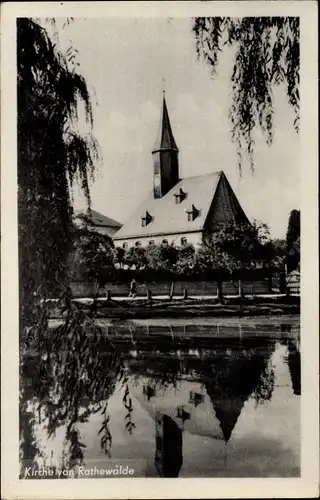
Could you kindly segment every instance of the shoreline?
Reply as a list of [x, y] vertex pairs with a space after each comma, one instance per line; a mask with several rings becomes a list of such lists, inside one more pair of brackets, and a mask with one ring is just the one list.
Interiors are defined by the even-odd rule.
[[[234, 297], [226, 298], [225, 304], [219, 304], [216, 298], [197, 298], [169, 300], [165, 297], [149, 301], [143, 298], [136, 300], [125, 298], [121, 300], [97, 300], [96, 309], [94, 314], [96, 319], [108, 319], [117, 321], [126, 320], [145, 320], [145, 321], [164, 318], [172, 320], [178, 319], [185, 320], [192, 318], [212, 318], [263, 317], [269, 318], [273, 316], [279, 317], [293, 315], [299, 317], [300, 313], [300, 296], [292, 296], [288, 297], [276, 295], [267, 297], [246, 297], [242, 300], [238, 297]], [[86, 313], [90, 313], [92, 299], [75, 299], [74, 302], [80, 310]], [[61, 319], [63, 318], [58, 307], [53, 303], [53, 307], [50, 314], [51, 319]]]

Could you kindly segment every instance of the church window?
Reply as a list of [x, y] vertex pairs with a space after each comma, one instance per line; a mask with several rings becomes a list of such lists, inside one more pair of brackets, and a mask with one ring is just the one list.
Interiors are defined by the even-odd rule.
[[142, 218], [141, 216], [141, 223], [142, 227], [146, 227], [152, 220], [152, 216], [150, 215], [148, 211], [147, 210], [145, 214]]
[[186, 197], [186, 193], [180, 187], [179, 191], [174, 194], [175, 198], [175, 203], [178, 204], [182, 203], [182, 202]]
[[194, 205], [193, 204], [191, 208], [187, 210], [188, 221], [191, 222], [195, 220], [198, 217], [199, 213], [199, 209], [198, 211]]
[[168, 240], [167, 239], [163, 239], [162, 242], [163, 245], [168, 245]]
[[128, 243], [126, 242], [125, 242], [122, 244], [122, 248], [125, 249], [129, 248], [128, 247]]
[[135, 247], [140, 247], [141, 246], [141, 242], [140, 241], [136, 241], [135, 243]]
[[151, 246], [155, 244], [154, 240], [150, 240], [149, 242], [149, 246]]
[[181, 246], [186, 246], [187, 242], [187, 238], [186, 237], [182, 237], [180, 241], [181, 241]]

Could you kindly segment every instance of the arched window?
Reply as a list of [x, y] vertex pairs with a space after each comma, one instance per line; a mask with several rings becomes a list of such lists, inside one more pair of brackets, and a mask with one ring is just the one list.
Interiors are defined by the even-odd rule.
[[140, 247], [141, 246], [141, 242], [140, 241], [136, 241], [135, 243], [135, 247]]
[[168, 245], [168, 240], [167, 239], [163, 239], [162, 242], [163, 245]]
[[128, 247], [128, 243], [126, 242], [125, 242], [122, 244], [122, 248], [125, 249], [129, 248]]
[[149, 242], [149, 246], [155, 245], [155, 244], [154, 240], [150, 240]]
[[181, 241], [181, 246], [186, 246], [187, 244], [187, 238], [186, 237], [182, 237], [180, 241]]

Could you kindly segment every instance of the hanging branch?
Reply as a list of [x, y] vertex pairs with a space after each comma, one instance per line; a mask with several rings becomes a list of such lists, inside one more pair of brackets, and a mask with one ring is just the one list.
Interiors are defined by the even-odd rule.
[[244, 153], [248, 159], [253, 170], [254, 168], [254, 131], [258, 126], [266, 138], [267, 144], [271, 146], [273, 139], [273, 121], [274, 109], [273, 88], [283, 83], [286, 87], [286, 91], [289, 104], [293, 108], [295, 116], [293, 126], [299, 133], [299, 111], [300, 101], [299, 88], [300, 56], [300, 31], [299, 18], [289, 17], [246, 17], [242, 18], [216, 17], [194, 18], [193, 32], [195, 36], [197, 54], [211, 69], [214, 77], [217, 73], [220, 53], [224, 51], [227, 47], [235, 49], [233, 72], [231, 77], [232, 95], [232, 102], [229, 112], [229, 117], [231, 125], [231, 137], [237, 148], [239, 170], [241, 171]]
[[130, 396], [128, 384], [126, 384], [125, 388], [125, 392], [122, 400], [125, 408], [126, 408], [127, 412], [125, 416], [125, 427], [129, 434], [131, 435], [133, 430], [136, 426], [134, 422], [132, 422], [132, 413], [133, 411], [132, 400]]

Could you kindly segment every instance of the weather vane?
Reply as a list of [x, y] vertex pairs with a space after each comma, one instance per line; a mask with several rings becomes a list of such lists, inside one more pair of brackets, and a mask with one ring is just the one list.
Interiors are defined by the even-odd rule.
[[166, 81], [165, 77], [162, 78], [163, 88], [163, 96], [165, 96], [165, 85]]

